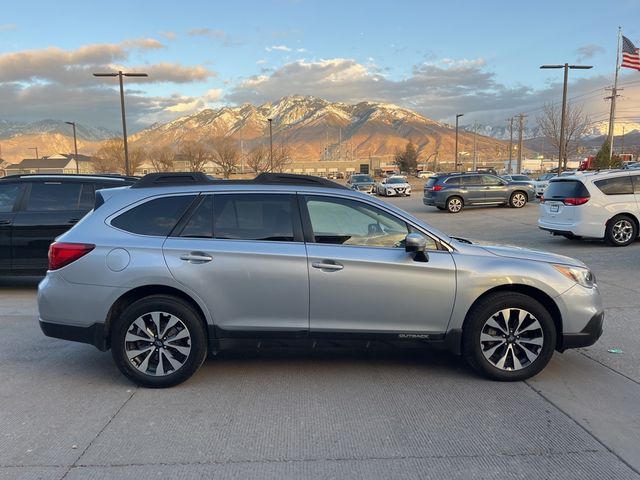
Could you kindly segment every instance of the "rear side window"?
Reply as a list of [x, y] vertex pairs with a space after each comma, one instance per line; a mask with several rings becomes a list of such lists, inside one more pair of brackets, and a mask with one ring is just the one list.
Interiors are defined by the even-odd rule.
[[31, 189], [26, 208], [27, 211], [52, 211], [75, 210], [89, 210], [93, 204], [93, 187], [91, 184], [55, 182], [45, 182], [41, 183], [31, 183]]
[[294, 241], [294, 223], [295, 199], [294, 195], [278, 194], [221, 194], [215, 195], [214, 204], [214, 238], [220, 239], [270, 241]]
[[470, 175], [472, 176], [463, 176], [461, 180], [461, 184], [465, 186], [480, 185], [482, 185], [482, 180], [480, 176], [474, 175]]
[[111, 221], [111, 225], [117, 228], [133, 233], [154, 236], [167, 236], [178, 222], [186, 210], [196, 197], [193, 195], [177, 196], [163, 197], [148, 201], [129, 210], [116, 217]]
[[554, 180], [549, 183], [549, 185], [545, 191], [544, 196], [547, 199], [559, 199], [585, 197], [590, 197], [590, 194], [582, 182], [575, 180]]
[[20, 190], [20, 184], [5, 184], [0, 186], [0, 213], [5, 213], [13, 211], [13, 208]]
[[180, 235], [181, 237], [198, 238], [213, 238], [213, 199], [212, 195], [207, 195], [193, 213], [185, 225]]
[[628, 176], [624, 176], [620, 177], [617, 177], [595, 181], [594, 184], [606, 195], [616, 195], [633, 194], [634, 191], [631, 178]]
[[445, 182], [447, 185], [454, 186], [459, 186], [460, 184], [460, 177], [450, 177], [452, 178], [448, 178]]

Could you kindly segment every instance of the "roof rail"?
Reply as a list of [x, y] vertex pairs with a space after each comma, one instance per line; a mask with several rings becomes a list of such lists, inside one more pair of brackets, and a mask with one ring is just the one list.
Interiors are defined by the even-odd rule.
[[12, 174], [0, 177], [2, 179], [36, 178], [41, 177], [53, 177], [76, 178], [80, 177], [105, 178], [128, 180], [137, 180], [141, 178], [139, 176], [115, 174], [116, 173], [82, 173], [78, 174], [74, 173], [21, 173], [19, 174]]
[[144, 176], [135, 184], [130, 188], [143, 188], [176, 185], [184, 185], [209, 184], [213, 183], [213, 179], [202, 172], [165, 172], [161, 173], [151, 173]]
[[307, 175], [280, 173], [262, 173], [255, 177], [254, 182], [258, 184], [281, 184], [294, 185], [317, 186], [329, 188], [348, 189], [348, 188], [336, 182], [324, 178]]
[[253, 179], [245, 180], [222, 180], [213, 178], [201, 172], [168, 172], [164, 173], [152, 173], [146, 175], [130, 188], [146, 188], [183, 185], [218, 185], [223, 184], [236, 185], [240, 184], [283, 185], [315, 186], [328, 188], [349, 189], [340, 184], [327, 179], [306, 175], [275, 173], [261, 173]]

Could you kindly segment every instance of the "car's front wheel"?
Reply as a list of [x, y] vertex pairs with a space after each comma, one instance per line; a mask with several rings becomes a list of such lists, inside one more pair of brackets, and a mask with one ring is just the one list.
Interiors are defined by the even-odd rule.
[[465, 359], [476, 371], [492, 379], [504, 381], [516, 381], [526, 379], [540, 372], [550, 362], [556, 343], [556, 330], [553, 320], [545, 307], [532, 297], [517, 292], [499, 292], [485, 298], [472, 308], [468, 315], [464, 328], [462, 352]]
[[509, 205], [513, 208], [521, 208], [525, 206], [527, 202], [527, 195], [524, 193], [519, 191], [515, 191], [511, 196], [509, 201]]
[[135, 383], [149, 388], [161, 388], [174, 386], [188, 379], [196, 372], [203, 362], [207, 354], [206, 335], [202, 320], [192, 307], [178, 298], [162, 295], [154, 295], [137, 301], [128, 307], [119, 318], [115, 320], [111, 338], [112, 355], [117, 366], [124, 375]]

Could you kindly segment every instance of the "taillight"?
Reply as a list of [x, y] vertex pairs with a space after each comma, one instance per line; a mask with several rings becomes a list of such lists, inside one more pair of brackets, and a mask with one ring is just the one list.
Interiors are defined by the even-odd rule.
[[73, 243], [55, 242], [50, 245], [48, 254], [49, 262], [49, 270], [56, 270], [65, 266], [77, 260], [91, 251], [96, 247], [92, 244]]
[[434, 191], [439, 191], [443, 189], [443, 186], [441, 185], [436, 185], [431, 189]]
[[582, 205], [588, 202], [590, 198], [591, 197], [569, 197], [571, 198], [567, 198], [563, 199], [563, 203], [566, 205], [571, 205], [575, 206]]

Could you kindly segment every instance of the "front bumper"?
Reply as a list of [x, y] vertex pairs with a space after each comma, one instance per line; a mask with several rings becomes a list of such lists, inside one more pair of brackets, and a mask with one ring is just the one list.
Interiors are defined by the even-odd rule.
[[567, 349], [586, 347], [594, 344], [599, 339], [603, 332], [604, 312], [600, 312], [593, 316], [582, 331], [578, 333], [568, 334], [563, 335], [558, 349], [561, 353]]

